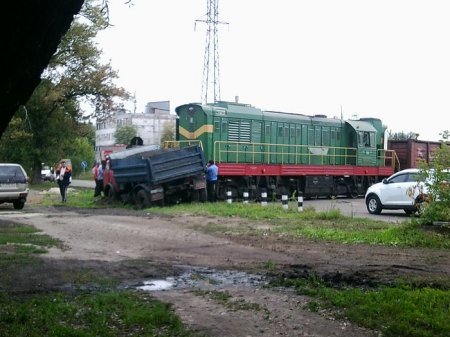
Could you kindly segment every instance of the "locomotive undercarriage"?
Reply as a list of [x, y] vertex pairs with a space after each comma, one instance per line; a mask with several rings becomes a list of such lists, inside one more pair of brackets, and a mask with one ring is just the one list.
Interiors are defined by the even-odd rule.
[[231, 191], [233, 200], [242, 200], [244, 192], [249, 192], [249, 200], [260, 201], [263, 192], [265, 192], [268, 201], [273, 201], [280, 200], [282, 195], [288, 195], [289, 198], [294, 199], [298, 197], [301, 191], [303, 198], [324, 198], [345, 197], [357, 198], [363, 196], [369, 186], [381, 180], [381, 178], [374, 176], [298, 176], [294, 177], [276, 176], [247, 176], [243, 177], [220, 177], [218, 183], [218, 200], [227, 200], [227, 192]]

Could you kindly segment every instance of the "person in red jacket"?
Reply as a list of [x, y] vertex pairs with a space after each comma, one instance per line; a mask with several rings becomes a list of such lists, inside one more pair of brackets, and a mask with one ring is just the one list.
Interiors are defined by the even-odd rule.
[[94, 197], [101, 196], [103, 191], [103, 180], [104, 172], [106, 168], [106, 160], [102, 160], [100, 165], [98, 166], [97, 171], [97, 177], [95, 190], [94, 195]]
[[62, 202], [66, 202], [67, 200], [67, 189], [71, 182], [71, 172], [70, 168], [66, 166], [66, 162], [63, 160], [58, 167], [56, 171], [57, 182], [59, 186], [62, 200]]

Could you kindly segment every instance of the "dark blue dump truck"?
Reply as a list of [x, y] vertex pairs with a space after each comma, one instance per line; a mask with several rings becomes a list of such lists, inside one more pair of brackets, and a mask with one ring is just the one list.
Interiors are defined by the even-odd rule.
[[177, 149], [152, 149], [148, 147], [138, 147], [111, 155], [104, 176], [104, 191], [107, 198], [120, 200], [134, 204], [140, 208], [149, 207], [153, 204], [160, 205], [194, 201], [202, 201], [206, 200], [205, 164], [204, 153], [200, 146], [196, 145]]

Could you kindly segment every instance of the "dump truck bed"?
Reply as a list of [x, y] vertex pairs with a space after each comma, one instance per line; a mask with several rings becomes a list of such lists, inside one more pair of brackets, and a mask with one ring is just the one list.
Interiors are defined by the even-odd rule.
[[198, 146], [191, 146], [180, 149], [168, 149], [149, 151], [140, 154], [136, 153], [128, 157], [117, 159], [111, 158], [110, 165], [114, 172], [115, 179], [118, 184], [129, 183], [134, 185], [143, 183], [153, 185], [162, 184], [188, 177], [204, 173], [205, 167], [205, 161], [202, 149]]

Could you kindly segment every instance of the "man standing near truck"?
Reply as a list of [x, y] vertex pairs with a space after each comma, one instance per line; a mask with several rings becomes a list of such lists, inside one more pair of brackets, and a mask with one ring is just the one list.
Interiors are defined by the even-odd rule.
[[103, 191], [103, 182], [104, 172], [106, 168], [106, 160], [102, 160], [101, 163], [101, 164], [97, 169], [97, 176], [95, 189], [94, 193], [94, 197], [101, 196], [101, 195]]
[[215, 164], [213, 160], [210, 160], [207, 166], [206, 177], [207, 189], [207, 193], [208, 201], [213, 202], [217, 201], [217, 184], [218, 168]]

